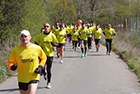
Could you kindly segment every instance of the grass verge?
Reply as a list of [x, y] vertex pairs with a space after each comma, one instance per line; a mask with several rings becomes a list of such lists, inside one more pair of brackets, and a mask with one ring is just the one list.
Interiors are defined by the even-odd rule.
[[[113, 42], [112, 47], [113, 52], [117, 53], [121, 59], [123, 59], [126, 63], [131, 71], [132, 71], [138, 76], [138, 80], [137, 78], [138, 82], [140, 82], [140, 59], [139, 55], [135, 54], [132, 53], [138, 53], [140, 52], [136, 52], [137, 50], [136, 51], [132, 52], [132, 50], [136, 47], [134, 46], [133, 45], [134, 48], [130, 50], [123, 49], [119, 49], [121, 48], [120, 45], [116, 45], [114, 44], [118, 42], [120, 42], [120, 38], [119, 40], [118, 38], [117, 42], [115, 42], [117, 41]], [[103, 41], [102, 39], [101, 44], [105, 46], [105, 44], [106, 46], [105, 41]], [[132, 41], [131, 39], [131, 43], [129, 40], [129, 42], [132, 46], [134, 42], [135, 42], [137, 41]], [[128, 44], [127, 42], [123, 42], [125, 46], [125, 43]], [[137, 45], [136, 49], [138, 47]], [[130, 47], [129, 45], [128, 48]], [[137, 42], [139, 42], [138, 40]], [[122, 43], [118, 43], [120, 44]], [[135, 44], [137, 44], [136, 42]]]

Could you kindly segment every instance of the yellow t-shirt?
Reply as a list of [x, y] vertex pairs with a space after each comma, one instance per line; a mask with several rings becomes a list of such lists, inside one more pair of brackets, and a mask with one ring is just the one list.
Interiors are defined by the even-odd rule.
[[115, 32], [116, 31], [112, 28], [110, 29], [106, 28], [104, 31], [105, 35], [106, 33], [105, 39], [112, 39], [113, 37], [110, 33], [114, 34]]
[[68, 27], [67, 31], [68, 29], [68, 33], [66, 34], [71, 34], [72, 30], [73, 32], [74, 27], [72, 27], [74, 26]]
[[56, 32], [56, 37], [58, 37], [57, 40], [58, 38], [58, 43], [65, 43], [65, 39], [66, 31], [63, 29], [62, 31], [58, 30], [60, 31]]
[[79, 39], [86, 40], [87, 40], [88, 35], [84, 32], [88, 32], [86, 28], [82, 29], [84, 28], [80, 29], [80, 31], [79, 31], [81, 35], [81, 38]]
[[70, 33], [72, 34], [72, 40], [74, 41], [78, 41], [78, 37], [79, 35], [78, 31]]
[[53, 34], [56, 35], [56, 33], [61, 29], [59, 28], [54, 28], [53, 31], [54, 31]]
[[88, 37], [92, 37], [93, 28], [92, 30], [92, 28], [88, 28], [87, 30], [89, 34]]
[[8, 61], [12, 62], [16, 62], [18, 66], [18, 82], [28, 83], [33, 80], [39, 80], [40, 78], [40, 74], [38, 74], [34, 72], [37, 67], [38, 67], [39, 63], [38, 57], [40, 57], [40, 59], [44, 59], [44, 60], [41, 65], [43, 65], [44, 67], [46, 60], [46, 56], [44, 52], [41, 48], [40, 46], [36, 45], [31, 43], [29, 47], [26, 48], [21, 45], [16, 46], [11, 52], [9, 57], [8, 60]]
[[93, 38], [97, 39], [101, 39], [102, 29], [100, 28], [97, 30], [96, 28], [93, 32], [94, 35], [95, 33], [95, 37]]
[[50, 57], [54, 56], [53, 46], [52, 46], [51, 42], [56, 43], [58, 43], [58, 41], [56, 37], [53, 33], [50, 32], [50, 34], [46, 34], [42, 33], [38, 35], [38, 37], [36, 41], [42, 48], [47, 56]]
[[55, 29], [50, 29], [50, 31], [54, 34], [55, 33]]

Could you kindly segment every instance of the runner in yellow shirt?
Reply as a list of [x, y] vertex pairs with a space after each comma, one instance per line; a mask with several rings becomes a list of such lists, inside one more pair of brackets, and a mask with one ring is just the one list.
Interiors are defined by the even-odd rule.
[[[41, 33], [42, 33], [46, 30], [44, 28], [41, 28]], [[37, 35], [34, 42], [36, 44], [37, 44], [36, 41], [38, 37]]]
[[[82, 29], [80, 29], [79, 33], [81, 37], [80, 40], [81, 38], [81, 49], [82, 55], [80, 56], [84, 57], [85, 56], [86, 58], [87, 54], [86, 52], [87, 50], [87, 39], [89, 34], [86, 28], [84, 22], [82, 25]], [[85, 48], [85, 52], [83, 48], [83, 46]]]
[[101, 30], [100, 25], [97, 25], [95, 30], [93, 31], [95, 42], [96, 48], [96, 52], [100, 51], [99, 50], [100, 44], [101, 44], [101, 40], [102, 28]]
[[71, 33], [74, 27], [75, 26], [72, 26], [71, 22], [68, 27], [68, 31], [67, 36], [69, 40], [69, 42], [70, 44], [72, 39], [71, 38]]
[[107, 49], [106, 53], [107, 55], [111, 55], [112, 44], [113, 36], [117, 35], [116, 34], [114, 29], [112, 27], [111, 29], [111, 24], [109, 24], [107, 29], [106, 27], [103, 33], [105, 35], [106, 45], [106, 49]]
[[[92, 27], [93, 31], [92, 29], [93, 32], [96, 28], [96, 24], [94, 23], [91, 24], [93, 25]], [[92, 35], [92, 43], [95, 44], [94, 39], [94, 35]]]
[[59, 55], [61, 55], [61, 58], [60, 63], [63, 63], [63, 58], [64, 52], [63, 54], [65, 43], [66, 31], [64, 30], [62, 25], [60, 25], [60, 29], [57, 33], [56, 31], [56, 36], [58, 40], [59, 46], [57, 48], [57, 55], [59, 59]]
[[73, 47], [74, 51], [76, 51], [78, 39], [79, 34], [77, 30], [76, 32], [76, 26], [75, 26], [73, 31], [72, 34], [72, 39]]
[[76, 30], [78, 33], [78, 43], [77, 41], [78, 45], [78, 49], [80, 49], [81, 42], [80, 41], [80, 37], [79, 33], [81, 32], [79, 32], [81, 28], [80, 25], [77, 25], [77, 29]]
[[53, 46], [58, 46], [57, 42], [58, 43], [56, 36], [51, 32], [50, 31], [50, 27], [49, 23], [45, 23], [44, 26], [45, 30], [44, 33], [39, 34], [37, 39], [39, 40], [36, 40], [36, 43], [40, 45], [43, 49], [47, 57], [47, 61], [45, 67], [46, 71], [47, 69], [47, 74], [48, 75], [44, 74], [44, 79], [47, 80], [47, 88], [49, 88], [50, 90], [51, 86], [51, 69], [53, 61], [54, 51], [53, 50]]
[[[21, 45], [16, 46], [11, 52], [9, 57], [8, 60], [9, 69], [12, 70], [16, 70], [18, 66], [18, 85], [20, 90], [20, 94], [36, 94], [36, 92], [38, 84], [40, 77], [41, 72], [42, 74], [42, 70], [45, 64], [46, 60], [47, 59], [45, 54], [43, 50], [38, 46], [34, 44], [30, 43], [31, 37], [30, 32], [28, 30], [25, 30], [21, 31], [20, 35]], [[39, 65], [39, 61], [38, 56], [40, 59], [40, 63]], [[16, 62], [17, 64], [14, 63]]]
[[54, 25], [51, 25], [51, 27], [50, 31], [54, 34], [55, 34], [55, 30], [54, 27], [55, 29]]
[[88, 49], [89, 51], [92, 47], [91, 43], [92, 45], [92, 34], [93, 30], [90, 26], [90, 24], [88, 24], [87, 26], [88, 34], [89, 32], [88, 39]]

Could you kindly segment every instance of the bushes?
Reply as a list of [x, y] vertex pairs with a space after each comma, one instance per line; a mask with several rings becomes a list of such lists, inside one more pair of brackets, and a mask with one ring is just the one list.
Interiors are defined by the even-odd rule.
[[6, 67], [4, 66], [0, 66], [0, 82], [1, 82], [6, 78], [6, 74], [7, 70], [6, 72]]

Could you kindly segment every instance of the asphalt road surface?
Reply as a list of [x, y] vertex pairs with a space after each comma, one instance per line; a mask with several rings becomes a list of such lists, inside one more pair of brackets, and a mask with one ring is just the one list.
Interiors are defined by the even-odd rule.
[[[42, 76], [41, 76], [38, 88], [36, 94], [140, 94], [140, 83], [137, 82], [137, 76], [131, 71], [129, 69], [125, 62], [122, 61], [119, 57], [119, 56], [112, 52], [111, 56], [107, 55], [106, 54], [106, 50], [104, 46], [101, 46], [99, 52], [96, 52], [95, 49], [94, 44], [92, 49], [88, 51], [87, 52], [87, 57], [85, 57], [81, 58], [81, 53], [80, 49], [76, 49], [78, 50], [76, 51], [73, 50], [71, 44], [68, 44], [65, 49], [66, 49], [64, 53], [64, 60], [63, 58], [64, 63], [62, 64], [60, 63], [60, 59], [56, 58], [56, 53], [55, 51], [54, 63], [53, 61], [52, 72], [52, 81], [51, 86], [52, 86], [51, 90], [46, 88], [46, 83]], [[17, 79], [17, 74], [13, 75], [13, 76], [2, 83], [0, 83], [0, 94], [19, 94], [18, 84]]]

